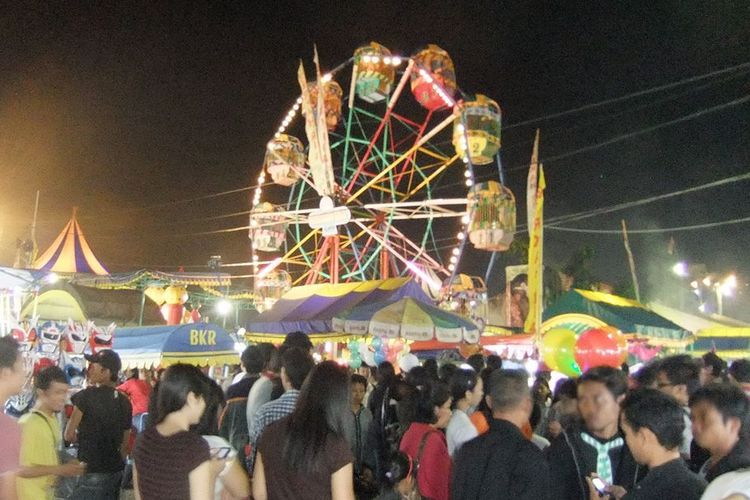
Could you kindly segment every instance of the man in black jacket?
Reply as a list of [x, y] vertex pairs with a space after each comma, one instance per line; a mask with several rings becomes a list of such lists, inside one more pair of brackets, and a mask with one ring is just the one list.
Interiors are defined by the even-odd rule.
[[524, 370], [501, 370], [492, 373], [490, 377], [490, 393], [487, 397], [487, 403], [493, 413], [488, 432], [464, 444], [455, 457], [452, 486], [452, 499], [457, 500], [499, 499], [520, 500], [550, 500], [550, 484], [549, 471], [541, 451], [524, 436], [520, 429], [528, 422], [533, 404], [528, 386], [528, 376]]
[[[639, 389], [628, 395], [622, 403], [621, 427], [625, 435], [625, 439], [637, 462], [648, 467], [649, 473], [630, 491], [614, 491], [612, 487], [607, 488], [614, 498], [624, 497], [630, 500], [699, 500], [707, 486], [705, 480], [689, 470], [679, 451], [684, 429], [683, 411], [679, 402], [672, 397], [654, 389]], [[589, 479], [588, 483], [591, 490], [592, 484]]]
[[711, 456], [701, 469], [708, 483], [725, 473], [744, 468], [750, 467], [750, 401], [739, 387], [726, 383], [709, 385], [701, 388], [690, 397], [690, 405], [694, 436], [698, 445], [708, 450]]
[[578, 381], [577, 394], [578, 407], [583, 424], [564, 431], [546, 451], [550, 469], [553, 497], [557, 500], [589, 500], [589, 494], [586, 478], [595, 473], [607, 484], [620, 486], [630, 491], [636, 484], [640, 472], [619, 428], [620, 404], [624, 398], [627, 390], [627, 378], [623, 372], [614, 368], [602, 366], [589, 369]]

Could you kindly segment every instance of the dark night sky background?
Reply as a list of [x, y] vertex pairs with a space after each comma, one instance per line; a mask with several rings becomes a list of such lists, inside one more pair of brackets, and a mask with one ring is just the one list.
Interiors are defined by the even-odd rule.
[[[750, 61], [750, 2], [714, 1], [552, 2], [356, 2], [344, 8], [341, 2], [244, 2], [183, 5], [149, 2], [75, 3], [20, 2], [0, 13], [0, 265], [11, 265], [16, 241], [30, 225], [35, 190], [42, 190], [38, 234], [41, 248], [49, 244], [69, 217], [73, 206], [80, 207], [80, 220], [96, 255], [112, 270], [204, 265], [210, 255], [221, 254], [226, 262], [249, 261], [247, 232], [198, 236], [190, 234], [247, 224], [247, 216], [210, 221], [203, 218], [248, 210], [250, 191], [186, 204], [169, 203], [247, 186], [260, 174], [265, 145], [298, 93], [296, 70], [300, 57], [309, 65], [315, 42], [325, 70], [349, 58], [357, 46], [375, 39], [397, 53], [411, 54], [427, 43], [436, 43], [452, 54], [460, 88], [493, 96], [503, 106], [505, 126]], [[608, 146], [545, 163], [548, 184], [546, 214], [548, 218], [672, 191], [750, 171], [750, 107], [747, 103]], [[535, 126], [542, 129], [542, 158], [550, 158], [750, 94], [748, 70], [713, 80], [589, 111], [505, 130], [503, 160], [506, 168], [527, 164]], [[750, 277], [750, 223], [701, 231], [635, 236], [631, 240], [643, 283], [673, 235], [680, 257], [705, 264], [712, 273], [738, 272], [743, 286]], [[576, 223], [575, 227], [618, 230], [621, 217], [634, 229], [672, 227], [750, 216], [748, 181]], [[596, 275], [616, 283], [629, 277], [620, 237], [546, 232], [546, 263], [564, 263], [572, 251], [585, 244], [596, 249]], [[523, 206], [526, 169], [510, 170], [506, 178]], [[476, 271], [482, 274], [490, 254], [474, 254]]]

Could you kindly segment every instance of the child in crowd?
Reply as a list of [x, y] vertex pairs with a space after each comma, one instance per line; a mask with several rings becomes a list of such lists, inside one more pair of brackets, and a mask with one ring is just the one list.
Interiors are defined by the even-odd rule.
[[416, 500], [417, 496], [414, 485], [413, 470], [413, 465], [412, 461], [408, 455], [402, 452], [392, 454], [385, 474], [387, 487], [375, 500]]

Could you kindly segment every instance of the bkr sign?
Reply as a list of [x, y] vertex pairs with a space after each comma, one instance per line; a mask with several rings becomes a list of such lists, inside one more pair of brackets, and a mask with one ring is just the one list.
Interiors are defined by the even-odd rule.
[[190, 346], [203, 345], [216, 345], [216, 331], [212, 330], [203, 330], [192, 329], [190, 332]]

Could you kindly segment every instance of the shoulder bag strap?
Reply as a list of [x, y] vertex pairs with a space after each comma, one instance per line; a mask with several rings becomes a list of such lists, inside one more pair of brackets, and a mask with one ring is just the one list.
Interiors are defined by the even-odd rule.
[[418, 475], [419, 470], [422, 457], [426, 443], [430, 435], [438, 431], [434, 430], [430, 430], [424, 433], [420, 441], [416, 457], [414, 460], [414, 480], [417, 491], [421, 498], [425, 498], [419, 486]]

